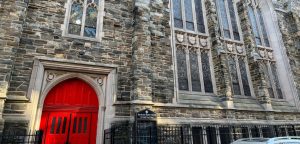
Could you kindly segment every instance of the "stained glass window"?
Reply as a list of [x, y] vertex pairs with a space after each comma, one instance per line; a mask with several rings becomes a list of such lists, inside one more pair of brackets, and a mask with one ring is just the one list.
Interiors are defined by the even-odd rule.
[[209, 60], [209, 56], [207, 52], [202, 52], [201, 56], [202, 68], [203, 76], [204, 84], [205, 92], [209, 93], [213, 93], [213, 87], [211, 77], [210, 65]]
[[231, 78], [233, 89], [233, 93], [236, 95], [241, 95], [240, 87], [239, 85], [239, 81], [237, 73], [236, 61], [235, 60], [233, 57], [229, 57], [229, 67]]
[[278, 79], [277, 70], [275, 63], [272, 63], [271, 66], [272, 73], [274, 84], [275, 82], [275, 85], [277, 93], [279, 99], [283, 99], [283, 97], [279, 81]]
[[[225, 38], [237, 40], [239, 41], [240, 39], [240, 35], [239, 30], [238, 23], [235, 10], [235, 4], [233, 0], [217, 0], [218, 15], [220, 22], [221, 26], [223, 29], [223, 35]], [[234, 36], [231, 36], [231, 32], [232, 34]]]
[[69, 35], [74, 35], [82, 37], [95, 38], [97, 38], [98, 28], [99, 8], [99, 0], [81, 0], [83, 1], [76, 0], [72, 0], [70, 8], [70, 11], [68, 19], [68, 27], [67, 25], [68, 31], [65, 33]]
[[192, 84], [192, 91], [202, 92], [201, 91], [201, 85], [200, 80], [199, 69], [198, 58], [198, 54], [194, 51], [190, 51], [189, 55], [190, 61], [191, 78]]
[[205, 27], [203, 15], [202, 2], [202, 0], [194, 0], [195, 6], [196, 16], [197, 22], [197, 26], [198, 32], [205, 33]]
[[[253, 33], [254, 33], [255, 40], [257, 45], [266, 46], [266, 47], [270, 47], [270, 45], [268, 37], [266, 30], [265, 24], [263, 19], [261, 11], [259, 7], [249, 4], [248, 7], [248, 14], [250, 21]], [[262, 41], [263, 38], [264, 44]]]
[[183, 49], [179, 48], [177, 50], [177, 72], [178, 78], [179, 90], [189, 90], [188, 84], [187, 69], [186, 59], [186, 55]]
[[192, 6], [192, 1], [190, 0], [184, 0], [185, 8], [186, 25], [186, 29], [191, 30], [193, 31], [194, 29], [193, 14], [192, 9], [193, 11]]
[[264, 40], [265, 44], [265, 46], [270, 47], [270, 45], [268, 37], [265, 26], [261, 11], [259, 10], [261, 9], [258, 9], [258, 13], [261, 27]]
[[246, 67], [246, 65], [243, 59], [239, 59], [239, 64], [241, 75], [243, 85], [244, 93], [245, 96], [251, 96], [251, 93], [249, 84], [247, 72]]
[[174, 22], [174, 26], [178, 28], [183, 28], [183, 23], [181, 9], [181, 0], [173, 0], [173, 8]]
[[83, 7], [82, 3], [74, 2], [71, 7], [71, 10], [69, 24], [69, 28], [68, 32], [71, 34], [78, 35], [80, 35], [81, 31], [82, 20], [83, 12]]
[[265, 79], [267, 86], [267, 87], [269, 94], [270, 98], [275, 98], [274, 93], [272, 86], [272, 82], [268, 68], [267, 64], [264, 64]]
[[89, 5], [86, 12], [85, 26], [84, 31], [84, 36], [91, 37], [93, 37], [93, 39], [96, 35], [97, 17], [98, 12], [96, 6], [90, 5]]
[[218, 0], [218, 6], [220, 13], [219, 18], [221, 19], [224, 33], [224, 37], [229, 38], [230, 38], [230, 32], [228, 19], [226, 11], [225, 0]]
[[[193, 31], [197, 31], [201, 33], [205, 33], [205, 28], [203, 11], [202, 6], [203, 8], [202, 1], [203, 0], [172, 0], [173, 8], [174, 26], [177, 28], [183, 29], [185, 24], [185, 29], [188, 30]], [[193, 10], [193, 6], [194, 4], [194, 8]], [[195, 15], [192, 14], [196, 13], [195, 14]], [[197, 25], [197, 29], [196, 27]]]
[[253, 34], [254, 32], [255, 40], [255, 41], [257, 45], [262, 45], [260, 36], [259, 31], [257, 24], [256, 18], [252, 7], [248, 6], [248, 13], [250, 20], [252, 28]]
[[227, 0], [228, 2], [229, 12], [231, 20], [232, 29], [233, 31], [233, 35], [235, 40], [240, 40], [239, 29], [238, 31], [238, 26], [235, 13], [234, 5], [233, 0]]

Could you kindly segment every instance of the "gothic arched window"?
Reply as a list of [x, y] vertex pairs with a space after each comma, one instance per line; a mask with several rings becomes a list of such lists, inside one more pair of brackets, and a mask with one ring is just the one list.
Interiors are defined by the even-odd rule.
[[67, 36], [75, 38], [81, 38], [91, 40], [95, 40], [99, 41], [100, 39], [101, 27], [103, 12], [103, 6], [101, 5], [103, 0], [69, 0], [68, 2], [68, 6], [65, 20], [65, 24], [64, 35]]
[[215, 90], [214, 88], [212, 60], [209, 39], [207, 32], [207, 26], [205, 17], [205, 13], [204, 0], [172, 0], [173, 14], [172, 12], [173, 19], [174, 41], [174, 45], [176, 61], [176, 69], [178, 89], [180, 93], [189, 94], [201, 94], [205, 95], [209, 94], [213, 94]]
[[[273, 50], [270, 46], [270, 44], [263, 17], [260, 7], [259, 3], [255, 0], [248, 0], [248, 15], [252, 30], [254, 40], [255, 40], [256, 45], [259, 52], [262, 53], [264, 52], [268, 54], [268, 55], [273, 55]], [[283, 96], [277, 73], [276, 62], [273, 56], [271, 57], [268, 58], [270, 59], [262, 58], [266, 60], [265, 61], [264, 69], [265, 77], [270, 98], [277, 98], [282, 100]]]

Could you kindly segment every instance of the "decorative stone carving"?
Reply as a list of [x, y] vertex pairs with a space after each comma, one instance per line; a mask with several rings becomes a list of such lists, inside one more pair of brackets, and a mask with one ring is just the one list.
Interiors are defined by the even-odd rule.
[[265, 58], [265, 51], [261, 50], [259, 50], [259, 53], [262, 58]]
[[200, 37], [200, 44], [202, 47], [206, 47], [207, 45], [207, 40], [205, 39], [201, 39]]
[[182, 43], [184, 40], [184, 35], [180, 34], [176, 34], [176, 38], [178, 42]]
[[227, 44], [227, 47], [228, 51], [232, 52], [233, 50], [233, 45], [229, 44]]
[[236, 47], [238, 53], [240, 53], [240, 54], [244, 52], [243, 47], [239, 46]]
[[273, 53], [271, 52], [267, 52], [269, 59], [273, 59]]
[[196, 43], [196, 37], [192, 36], [188, 36], [188, 40], [190, 44], [195, 45]]
[[54, 79], [55, 78], [55, 74], [53, 73], [49, 73], [47, 77], [47, 80], [50, 81]]
[[97, 82], [99, 85], [103, 85], [103, 81], [102, 77], [98, 77], [100, 78], [97, 78]]

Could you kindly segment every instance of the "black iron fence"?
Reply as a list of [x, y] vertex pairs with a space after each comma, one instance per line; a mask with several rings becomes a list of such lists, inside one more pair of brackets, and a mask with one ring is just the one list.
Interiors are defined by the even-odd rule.
[[[158, 126], [154, 128], [149, 127], [144, 129], [142, 133], [135, 130], [134, 125], [116, 125], [111, 128], [105, 131], [105, 144], [229, 144], [234, 141], [241, 138], [258, 137], [264, 137], [266, 138], [284, 136], [300, 136], [300, 126], [284, 125], [237, 125], [233, 126], [223, 125], [205, 125], [201, 126], [181, 125], [172, 125]], [[155, 134], [152, 132], [155, 131]]]
[[36, 132], [32, 134], [28, 134], [12, 133], [4, 133], [0, 135], [0, 143], [3, 144], [41, 144], [42, 142], [43, 132], [41, 131], [36, 131]]

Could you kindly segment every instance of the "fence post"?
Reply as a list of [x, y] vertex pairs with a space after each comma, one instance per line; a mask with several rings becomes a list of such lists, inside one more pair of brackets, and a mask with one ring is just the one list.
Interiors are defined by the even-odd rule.
[[293, 133], [294, 131], [294, 136], [297, 136], [296, 130], [294, 125], [292, 125]]
[[35, 143], [38, 144], [42, 144], [43, 135], [43, 131], [42, 130], [38, 130], [37, 132], [36, 130], [36, 138], [34, 138], [38, 140], [35, 140]]

